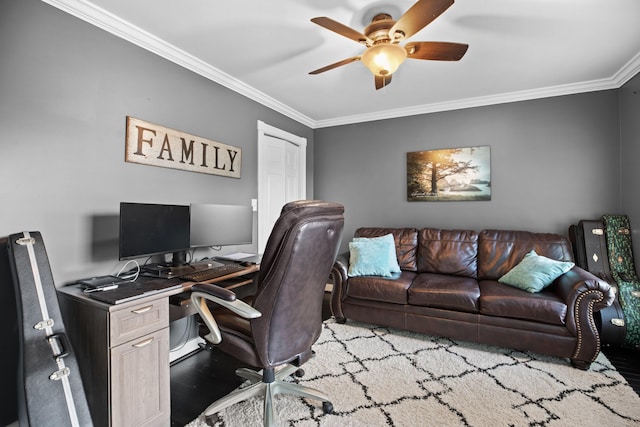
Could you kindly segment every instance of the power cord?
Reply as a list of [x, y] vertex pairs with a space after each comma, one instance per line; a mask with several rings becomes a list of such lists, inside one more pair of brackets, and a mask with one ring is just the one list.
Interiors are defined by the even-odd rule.
[[[85, 286], [82, 292], [85, 293], [89, 293], [101, 291], [105, 291], [118, 288], [122, 284], [128, 282], [135, 282], [139, 276], [140, 272], [140, 266], [136, 260], [131, 260], [126, 263], [123, 266], [115, 276], [110, 275], [99, 278], [89, 279], [89, 281], [94, 280], [94, 282], [88, 283], [85, 281], [78, 281]], [[123, 274], [130, 263], [135, 264], [135, 269], [132, 269]], [[106, 279], [101, 282], [100, 279]]]
[[[223, 246], [209, 246], [208, 248], [207, 246], [206, 248], [217, 252], [221, 250]], [[192, 260], [192, 261], [196, 259], [196, 251], [200, 248], [193, 248], [191, 256]], [[211, 256], [206, 256], [196, 261], [199, 262], [208, 260], [212, 260], [214, 258]], [[203, 249], [206, 247], [201, 247]]]
[[[132, 282], [136, 281], [140, 274], [141, 269], [139, 263], [135, 260], [128, 260], [123, 266], [117, 274], [116, 276], [122, 279]], [[131, 263], [135, 264], [135, 270], [129, 273], [123, 275], [122, 273], [124, 272], [127, 267]]]

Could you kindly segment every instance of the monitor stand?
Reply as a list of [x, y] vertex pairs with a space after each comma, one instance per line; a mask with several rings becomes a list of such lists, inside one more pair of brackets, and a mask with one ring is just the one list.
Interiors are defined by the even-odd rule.
[[183, 266], [188, 264], [186, 260], [186, 255], [187, 251], [177, 251], [172, 253], [172, 261], [171, 265], [174, 267]]
[[160, 263], [156, 264], [148, 264], [140, 267], [144, 275], [155, 277], [169, 279], [179, 277], [188, 274], [213, 268], [222, 265], [222, 263], [211, 261], [202, 262], [177, 266], [172, 266], [169, 264], [164, 264]]
[[141, 271], [146, 275], [156, 277], [161, 277], [166, 278], [173, 277], [173, 273], [171, 272], [172, 268], [168, 265], [163, 263], [159, 263], [155, 264], [148, 264], [141, 267]]

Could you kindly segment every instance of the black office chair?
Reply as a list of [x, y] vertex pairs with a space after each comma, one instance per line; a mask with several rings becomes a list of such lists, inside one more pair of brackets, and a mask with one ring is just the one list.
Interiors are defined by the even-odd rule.
[[[312, 356], [312, 347], [322, 331], [322, 311], [323, 295], [330, 272], [338, 252], [344, 223], [343, 205], [322, 201], [299, 201], [286, 204], [272, 230], [262, 258], [255, 296], [244, 301], [238, 300], [233, 292], [213, 285], [197, 284], [192, 287], [192, 299], [209, 330], [204, 339], [248, 365], [263, 370], [259, 372], [240, 368], [235, 374], [251, 381], [251, 385], [237, 390], [213, 403], [204, 412], [209, 417], [227, 407], [255, 396], [264, 396], [264, 426], [273, 425], [273, 397], [277, 394], [290, 394], [322, 401], [324, 412], [331, 412], [333, 408], [329, 398], [322, 392], [294, 383], [281, 381], [295, 372]], [[215, 307], [214, 303], [226, 308]]]

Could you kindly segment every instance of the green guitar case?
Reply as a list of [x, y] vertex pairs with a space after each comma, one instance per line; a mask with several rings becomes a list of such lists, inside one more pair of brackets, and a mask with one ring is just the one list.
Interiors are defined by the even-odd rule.
[[640, 280], [635, 269], [630, 223], [627, 215], [603, 215], [602, 219], [604, 223], [608, 254], [611, 273], [618, 286], [619, 298], [624, 314], [626, 329], [626, 335], [623, 347], [640, 348]]

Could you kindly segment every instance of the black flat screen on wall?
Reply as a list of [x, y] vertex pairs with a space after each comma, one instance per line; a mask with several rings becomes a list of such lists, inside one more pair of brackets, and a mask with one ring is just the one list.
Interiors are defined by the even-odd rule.
[[130, 259], [160, 254], [173, 253], [188, 250], [190, 246], [190, 213], [189, 206], [156, 204], [130, 203], [121, 202], [120, 208], [119, 255], [119, 260]]

